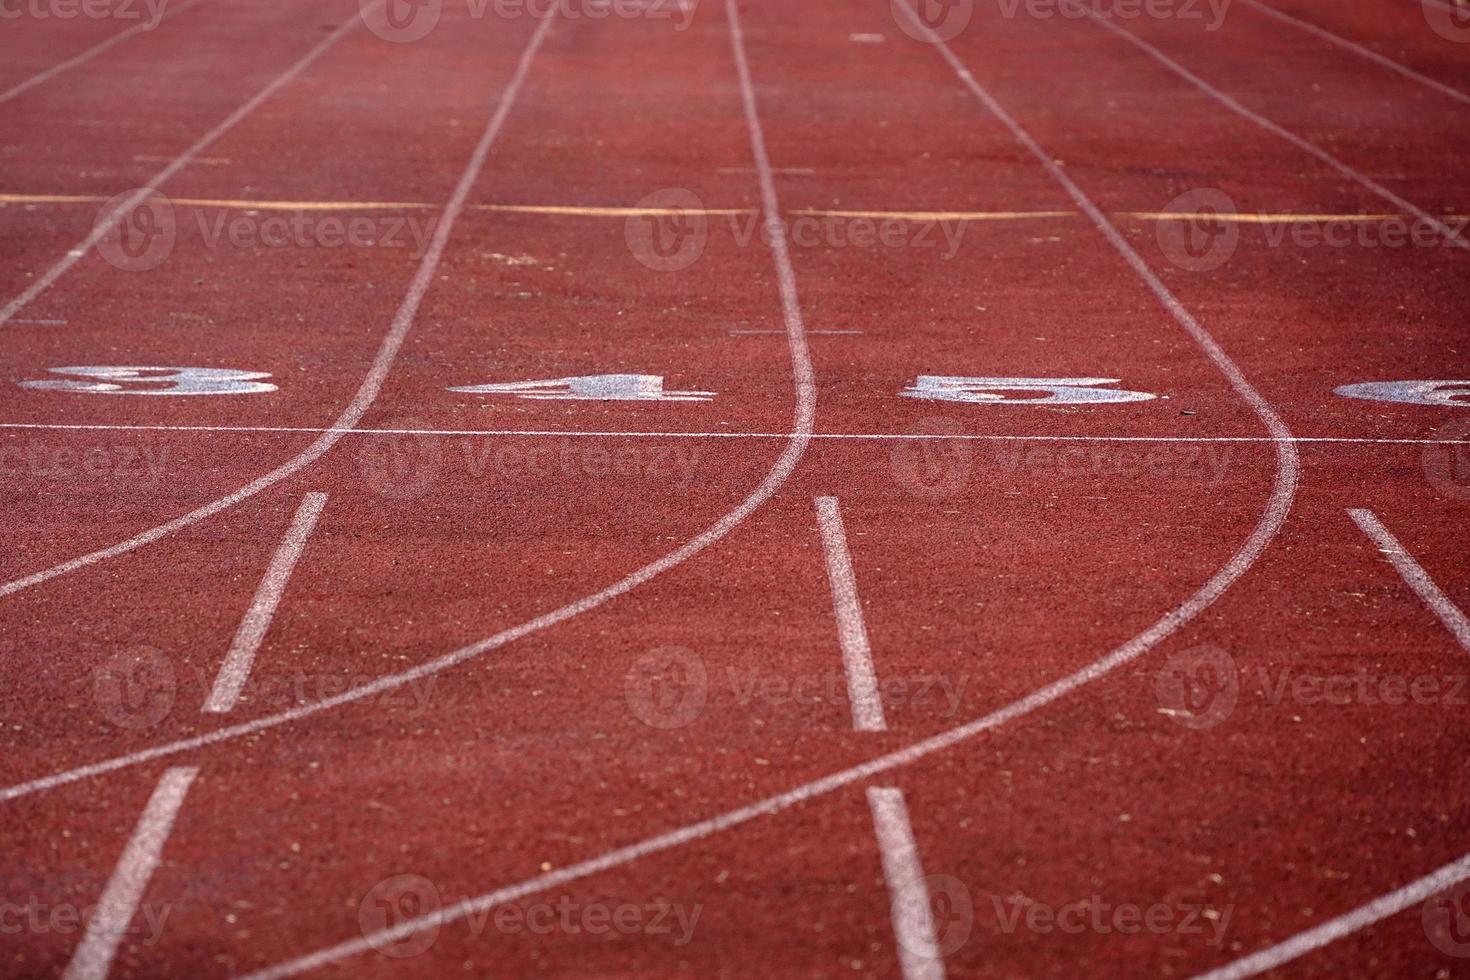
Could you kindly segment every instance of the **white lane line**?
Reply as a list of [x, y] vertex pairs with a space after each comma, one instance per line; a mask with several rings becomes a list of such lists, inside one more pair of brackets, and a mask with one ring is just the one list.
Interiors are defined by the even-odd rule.
[[207, 0], [185, 0], [187, 1], [165, 12], [154, 22], [144, 21], [101, 42], [73, 57], [63, 61], [21, 82], [0, 94], [1, 104], [42, 83], [101, 54], [122, 41], [141, 32], [150, 31], [166, 20]]
[[341, 38], [359, 26], [384, 0], [377, 1], [359, 15], [349, 16], [306, 54], [194, 143], [149, 181], [104, 215], [100, 215], [92, 231], [80, 244], [68, 251], [64, 257], [36, 279], [30, 286], [0, 309], [0, 327], [5, 324], [62, 276], [95, 246], [136, 206], [155, 193], [160, 185], [184, 167], [195, 157], [245, 118], [282, 87], [294, 79]]
[[[946, 59], [976, 95], [1055, 178], [1191, 336], [1275, 436], [1278, 465], [1270, 499], [1256, 527], [1230, 560], [1191, 596], [1139, 634], [1096, 661], [986, 715], [871, 760], [733, 810], [659, 834], [588, 859], [459, 902], [383, 930], [310, 953], [251, 975], [252, 980], [290, 976], [372, 950], [422, 931], [488, 912], [503, 904], [610, 870], [782, 811], [945, 750], [1048, 705], [1138, 659], [1209, 606], [1251, 568], [1280, 529], [1294, 497], [1300, 467], [1285, 424], [1205, 330], [1190, 315], [1084, 193], [974, 79], [942, 41], [913, 12], [906, 1], [895, 6]], [[124, 757], [0, 791], [0, 802], [134, 763]], [[738, 65], [744, 66], [743, 36], [735, 0], [725, 0]], [[417, 678], [401, 674], [344, 696], [353, 700]], [[152, 757], [182, 750], [177, 743], [151, 750]], [[750, 87], [747, 68], [741, 72], [743, 87]]]
[[[221, 497], [181, 516], [121, 542], [0, 585], [0, 598], [85, 567], [131, 552], [228, 509], [308, 467], [333, 447], [365, 414], [377, 396], [414, 321], [419, 306], [436, 275], [452, 229], [523, 84], [536, 53], [546, 37], [554, 18], [546, 17], [533, 33], [477, 144], [443, 213], [414, 277], [369, 370], [350, 404], [327, 430], [299, 455], [227, 496]], [[348, 22], [356, 25], [383, 2], [379, 1]], [[345, 26], [330, 34], [328, 41], [345, 32]]]
[[835, 497], [816, 497], [814, 504], [824, 551], [833, 607], [844, 665], [854, 728], [859, 731], [885, 731], [887, 727], [871, 655], [869, 640], [864, 621], [839, 504]]
[[1470, 877], [1470, 855], [1444, 866], [1424, 877], [1314, 928], [1298, 934], [1279, 944], [1257, 952], [1217, 969], [1197, 976], [1194, 980], [1239, 980], [1259, 974], [1291, 961], [1404, 910]]
[[1420, 83], [1465, 104], [1470, 104], [1470, 95], [1424, 75], [1348, 39], [1257, 0], [1241, 0], [1247, 5], [1281, 21], [1288, 23], [1374, 62], [1412, 80]]
[[944, 980], [945, 970], [932, 915], [932, 903], [902, 792], [899, 788], [870, 787], [867, 791], [884, 872], [890, 895], [891, 919], [896, 940], [901, 972], [905, 980]]
[[1094, 22], [1124, 39], [1232, 111], [1263, 129], [1285, 140], [1396, 207], [1413, 215], [1438, 231], [1448, 243], [1460, 248], [1470, 249], [1470, 242], [1465, 241], [1456, 230], [1339, 159], [1332, 154], [1265, 117], [1251, 110], [1235, 99], [1216, 88], [1132, 32], [1113, 23], [1076, 0], [1061, 0], [1073, 9], [1080, 10]]
[[312, 492], [305, 495], [278, 549], [274, 555], [230, 646], [203, 711], [210, 713], [226, 713], [234, 707], [249, 676], [255, 655], [265, 636], [293, 571], [327, 501], [326, 493]]
[[[784, 336], [785, 330], [747, 329], [732, 329], [728, 331], [729, 335], [734, 336], [775, 335]], [[863, 331], [855, 330], [807, 330], [807, 336], [828, 335], [841, 335], [846, 336], [861, 335]]]
[[134, 916], [151, 877], [159, 863], [162, 851], [186, 794], [198, 771], [196, 767], [175, 767], [167, 770], [160, 779], [87, 925], [85, 933], [64, 974], [64, 980], [101, 980], [106, 977], [121, 940]]
[[1401, 577], [1440, 620], [1466, 651], [1470, 653], [1470, 622], [1465, 615], [1444, 593], [1426, 572], [1371, 511], [1364, 509], [1348, 509], [1348, 515], [1377, 546], [1393, 565]]
[[[141, 431], [255, 433], [333, 433], [364, 436], [393, 435], [460, 437], [559, 437], [570, 438], [723, 439], [790, 440], [798, 434], [791, 432], [586, 430], [460, 429], [390, 429], [266, 426], [199, 426], [88, 424], [0, 423], [0, 429], [23, 429], [89, 431]], [[1097, 442], [1206, 444], [1215, 443], [1271, 444], [1281, 442], [1299, 444], [1470, 445], [1470, 439], [1435, 439], [1348, 437], [1199, 436], [1195, 437], [1096, 435], [879, 433], [810, 433], [811, 440]]]
[[757, 111], [734, 0], [727, 0], [727, 13], [744, 111], [754, 159], [757, 163], [773, 261], [788, 331], [794, 393], [793, 430], [790, 440], [761, 483], [737, 507], [683, 545], [595, 593], [465, 647], [446, 653], [408, 670], [385, 676], [326, 699], [247, 722], [60, 772], [0, 790], [1, 803], [141, 763], [216, 744], [289, 723], [407, 685], [596, 608], [631, 591], [692, 558], [725, 537], [771, 498], [788, 480], [808, 446], [816, 413], [816, 388], [790, 257], [779, 229], [780, 213]]

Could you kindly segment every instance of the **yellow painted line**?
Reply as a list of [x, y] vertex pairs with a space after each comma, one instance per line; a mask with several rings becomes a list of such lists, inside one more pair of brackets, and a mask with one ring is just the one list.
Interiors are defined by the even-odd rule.
[[[212, 207], [244, 210], [299, 211], [375, 210], [430, 209], [439, 206], [421, 202], [333, 201], [299, 201], [176, 198], [170, 200], [173, 204], [190, 207]], [[733, 215], [754, 213], [753, 209], [702, 209], [483, 204], [469, 206], [473, 210], [536, 214], [577, 215], [604, 217], [653, 216], [682, 214], [705, 215]], [[0, 204], [44, 204], [99, 203], [112, 199], [101, 195], [48, 195], [0, 194]]]
[[[256, 200], [178, 198], [171, 201], [179, 206], [265, 211], [372, 211], [437, 209], [439, 205], [420, 202]], [[1003, 221], [1081, 216], [1078, 211], [895, 211], [796, 209], [790, 213], [804, 216], [881, 219], [912, 221]], [[607, 217], [687, 215], [720, 216], [755, 214], [756, 208], [699, 209], [598, 206], [481, 204], [471, 206], [470, 210], [549, 215]], [[1252, 224], [1311, 222], [1376, 222], [1408, 219], [1407, 214], [1205, 213], [1131, 211], [1118, 214], [1140, 220], [1207, 220]], [[113, 198], [100, 195], [41, 195], [0, 193], [0, 205], [102, 203]], [[1444, 220], [1470, 220], [1467, 215], [1444, 215]]]
[[[1407, 214], [1314, 214], [1222, 213], [1152, 212], [1125, 212], [1130, 217], [1149, 220], [1213, 220], [1222, 222], [1258, 224], [1328, 222], [1375, 222], [1409, 219]], [[1464, 215], [1444, 215], [1445, 220], [1466, 220]]]
[[[173, 204], [184, 206], [213, 207], [248, 210], [384, 210], [429, 208], [434, 206], [421, 203], [393, 202], [266, 201], [254, 200], [170, 198]], [[113, 198], [99, 195], [46, 195], [0, 194], [0, 204], [98, 203], [107, 201]]]
[[960, 221], [1009, 220], [1029, 218], [1070, 217], [1080, 214], [1074, 211], [1046, 211], [1024, 212], [999, 211], [993, 212], [923, 211], [866, 211], [799, 209], [792, 212], [798, 215], [907, 220], [912, 221]]
[[576, 206], [524, 205], [474, 205], [471, 209], [536, 214], [575, 215], [610, 217], [681, 215], [734, 215], [754, 213], [754, 209], [697, 209]]

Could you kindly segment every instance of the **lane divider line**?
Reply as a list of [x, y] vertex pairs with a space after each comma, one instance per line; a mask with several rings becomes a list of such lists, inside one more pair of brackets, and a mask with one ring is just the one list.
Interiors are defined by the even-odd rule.
[[185, 2], [164, 12], [157, 20], [151, 24], [146, 20], [104, 40], [78, 54], [36, 74], [0, 94], [0, 104], [8, 101], [28, 90], [103, 53], [124, 40], [141, 32], [150, 31], [170, 18], [208, 0], [185, 0]]
[[163, 849], [188, 790], [199, 771], [197, 767], [173, 767], [164, 772], [138, 821], [134, 833], [125, 848], [63, 976], [63, 980], [103, 980], [107, 975], [122, 939], [135, 914], [152, 875], [160, 862]]
[[[1379, 897], [1351, 911], [1298, 934], [1283, 942], [1242, 958], [1218, 969], [1196, 976], [1193, 980], [1239, 980], [1257, 975], [1289, 962], [1418, 904], [1470, 877], [1470, 855], [1449, 864], [1395, 891]], [[1460, 914], [1457, 904], [1448, 914], [1455, 916]]]
[[345, 35], [356, 29], [370, 13], [382, 5], [385, 0], [377, 0], [369, 7], [360, 14], [348, 17], [297, 61], [236, 109], [224, 120], [208, 131], [141, 187], [96, 220], [92, 232], [22, 292], [0, 308], [0, 326], [4, 325], [70, 269], [115, 227], [134, 208], [156, 192], [159, 186], [179, 171], [204, 150], [233, 128], [284, 86], [293, 80]]
[[890, 787], [869, 787], [867, 793], [885, 877], [890, 895], [891, 918], [902, 976], [906, 980], [945, 980], [945, 971], [932, 914], [932, 903], [902, 790]]
[[834, 497], [816, 497], [814, 503], [820, 535], [822, 540], [833, 607], [844, 666], [854, 729], [860, 731], [886, 731], [887, 726], [871, 654], [870, 643], [865, 624], [838, 500]]
[[[301, 453], [234, 492], [123, 541], [0, 585], [1, 598], [57, 577], [143, 547], [230, 508], [305, 469], [331, 449], [364, 416], [376, 398], [414, 322], [418, 308], [434, 280], [452, 230], [519, 93], [536, 54], [548, 34], [553, 18], [547, 17], [535, 29], [501, 95], [445, 209], [411, 283], [355, 396], [331, 427], [327, 429]], [[340, 27], [328, 40], [346, 31]], [[378, 0], [365, 16], [384, 1]], [[358, 23], [362, 18], [352, 17], [351, 23]]]
[[[589, 430], [461, 429], [396, 429], [266, 426], [205, 426], [102, 424], [0, 423], [0, 429], [33, 430], [146, 432], [301, 433], [336, 433], [342, 435], [373, 436], [583, 438], [791, 440], [798, 434], [791, 432]], [[1282, 442], [1296, 444], [1470, 445], [1470, 439], [1397, 438], [1381, 437], [1163, 436], [1003, 434], [867, 433], [810, 433], [810, 440], [883, 441], [957, 441], [1080, 442], [1210, 444], [1273, 444]]]
[[1246, 5], [1278, 20], [1290, 24], [1321, 38], [1336, 46], [1343, 48], [1412, 80], [1422, 84], [1464, 104], [1470, 105], [1470, 95], [1418, 72], [1389, 58], [1348, 39], [1257, 0], [1242, 0]]
[[1350, 509], [1346, 512], [1362, 531], [1389, 561], [1404, 581], [1444, 625], [1466, 651], [1470, 653], [1470, 620], [1449, 598], [1422, 567], [1371, 511], [1364, 509]]
[[288, 582], [327, 501], [327, 493], [311, 492], [304, 496], [287, 531], [274, 555], [247, 611], [239, 626], [215, 680], [212, 690], [202, 710], [208, 713], [226, 713], [235, 706], [247, 681], [257, 652], [265, 637]]
[[1448, 243], [1460, 248], [1470, 249], [1470, 244], [1446, 224], [1349, 165], [1322, 148], [1248, 108], [1233, 97], [1218, 89], [1132, 32], [1106, 19], [1076, 0], [1061, 0], [1072, 9], [1081, 11], [1095, 23], [1122, 38], [1233, 112], [1317, 159], [1377, 196], [1435, 228]]

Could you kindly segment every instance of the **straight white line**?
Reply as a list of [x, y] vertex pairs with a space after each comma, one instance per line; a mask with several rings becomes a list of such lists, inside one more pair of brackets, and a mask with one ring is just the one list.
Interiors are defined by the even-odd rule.
[[1470, 249], [1470, 245], [1454, 229], [1337, 158], [1332, 154], [1248, 108], [1232, 97], [1219, 90], [1130, 31], [1115, 24], [1075, 0], [1061, 0], [1086, 14], [1096, 23], [1124, 39], [1237, 114], [1290, 143], [1386, 201], [1411, 214], [1440, 232], [1447, 242], [1457, 247]]
[[885, 731], [887, 727], [871, 655], [870, 644], [864, 621], [839, 504], [835, 497], [816, 497], [814, 502], [825, 558], [840, 646], [843, 658], [854, 728], [859, 731]]
[[1241, 0], [1247, 5], [1281, 21], [1289, 23], [1376, 63], [1412, 80], [1416, 81], [1462, 103], [1470, 104], [1470, 95], [1417, 72], [1374, 51], [1316, 25], [1300, 19], [1257, 0]]
[[[665, 438], [789, 440], [797, 435], [791, 432], [566, 430], [399, 429], [263, 426], [204, 426], [0, 423], [0, 429], [262, 433], [331, 433], [362, 436], [393, 435], [461, 437], [555, 437], [578, 438]], [[875, 433], [811, 433], [811, 440], [889, 440], [1095, 442], [1207, 444], [1214, 443], [1327, 443], [1404, 445], [1468, 445], [1470, 439], [1434, 439], [1347, 437], [1200, 436], [1192, 437], [1098, 435]]]
[[167, 11], [152, 24], [146, 20], [99, 43], [75, 56], [59, 63], [16, 85], [0, 94], [0, 103], [7, 101], [61, 73], [77, 66], [104, 52], [124, 40], [140, 32], [148, 31], [160, 25], [164, 21], [206, 0], [185, 0], [187, 1]]
[[867, 792], [883, 867], [890, 895], [891, 917], [903, 980], [944, 980], [945, 970], [932, 916], [930, 896], [902, 791], [898, 788], [870, 787]]
[[85, 933], [64, 974], [64, 980], [101, 980], [106, 977], [121, 940], [134, 916], [151, 877], [159, 862], [163, 848], [187, 792], [198, 771], [197, 767], [173, 767], [165, 772], [148, 802], [88, 924]]
[[231, 129], [268, 99], [278, 90], [296, 77], [342, 37], [359, 26], [370, 13], [385, 1], [378, 0], [360, 15], [350, 16], [294, 64], [253, 96], [161, 170], [145, 185], [139, 188], [109, 212], [99, 216], [91, 233], [19, 295], [0, 309], [0, 327], [5, 324], [71, 268], [111, 231], [126, 214], [156, 192], [160, 185], [184, 167], [201, 152]]
[[1470, 877], [1470, 855], [1444, 866], [1404, 887], [1376, 899], [1350, 912], [1294, 936], [1279, 944], [1257, 952], [1218, 969], [1197, 976], [1194, 980], [1239, 980], [1259, 974], [1291, 961], [1404, 910]]
[[[728, 335], [735, 336], [772, 335], [785, 336], [785, 330], [731, 329]], [[853, 330], [807, 330], [807, 336], [826, 335], [861, 335], [863, 331]]]
[[1371, 511], [1364, 509], [1348, 509], [1349, 516], [1389, 560], [1402, 578], [1440, 620], [1466, 651], [1470, 653], [1470, 622], [1462, 611], [1450, 600], [1425, 571]]
[[305, 495], [259, 586], [250, 606], [238, 628], [203, 710], [210, 713], [227, 713], [234, 707], [249, 676], [254, 658], [265, 636], [293, 571], [327, 501], [326, 493], [312, 492]]
[[[353, 429], [371, 406], [386, 379], [397, 354], [412, 327], [420, 303], [433, 282], [453, 228], [520, 91], [535, 56], [554, 20], [548, 16], [536, 27], [457, 184], [405, 296], [358, 391], [331, 428], [325, 429], [320, 437], [297, 456], [227, 496], [221, 497], [181, 516], [121, 542], [0, 585], [0, 598], [68, 573], [138, 549], [228, 509], [308, 467], [338, 443], [345, 432]], [[380, 0], [361, 14], [352, 16], [349, 23], [355, 24], [382, 4]], [[340, 27], [329, 39], [339, 36], [345, 29]]]
[[[251, 980], [291, 976], [356, 955], [409, 936], [494, 909], [505, 903], [598, 874], [782, 811], [945, 750], [1044, 707], [1138, 659], [1210, 606], [1253, 566], [1279, 531], [1293, 500], [1300, 466], [1286, 426], [1208, 333], [1190, 315], [1078, 186], [974, 79], [942, 41], [913, 12], [906, 1], [895, 6], [946, 59], [979, 99], [1048, 170], [1213, 362], [1276, 438], [1277, 470], [1270, 498], [1258, 523], [1231, 559], [1193, 594], [1140, 633], [1094, 662], [990, 713], [897, 750], [752, 803], [459, 902], [285, 962], [251, 975]], [[0, 802], [154, 757], [194, 747], [191, 743], [176, 743], [0, 791]], [[726, 0], [726, 10], [749, 113], [754, 107], [736, 0]], [[417, 678], [411, 671], [362, 687], [337, 700], [354, 700]], [[427, 664], [434, 671], [450, 664]]]

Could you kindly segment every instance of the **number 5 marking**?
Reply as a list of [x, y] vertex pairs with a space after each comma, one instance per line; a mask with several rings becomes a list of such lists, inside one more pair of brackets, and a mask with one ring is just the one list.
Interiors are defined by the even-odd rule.
[[106, 394], [163, 396], [244, 394], [277, 391], [277, 386], [257, 380], [270, 377], [270, 373], [219, 368], [126, 366], [73, 366], [48, 369], [53, 373], [100, 379], [92, 381], [62, 380], [36, 380], [20, 382], [22, 388]]
[[[919, 376], [914, 386], [899, 393], [904, 397], [929, 400], [973, 403], [1026, 404], [1124, 403], [1154, 399], [1153, 393], [1098, 387], [1118, 383], [1120, 379], [1106, 378], [1027, 378]], [[1027, 396], [1007, 397], [1006, 392], [1045, 393], [1046, 397]]]

